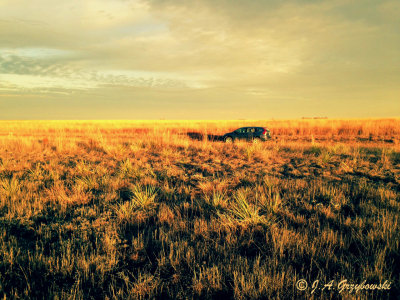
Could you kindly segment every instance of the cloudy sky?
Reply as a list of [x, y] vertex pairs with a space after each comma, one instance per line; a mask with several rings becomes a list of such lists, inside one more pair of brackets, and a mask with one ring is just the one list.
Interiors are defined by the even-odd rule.
[[400, 117], [400, 1], [396, 0], [314, 0], [196, 0], [86, 0], [74, 1], [36, 0], [0, 0], [0, 119], [260, 119], [324, 116], [336, 118]]

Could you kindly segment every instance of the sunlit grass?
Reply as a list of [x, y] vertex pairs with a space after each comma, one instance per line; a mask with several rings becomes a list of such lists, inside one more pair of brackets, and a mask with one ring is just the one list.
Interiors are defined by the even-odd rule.
[[[345, 278], [354, 283], [392, 281], [392, 287], [390, 291], [360, 292], [355, 296], [364, 299], [395, 298], [399, 291], [399, 219], [400, 149], [398, 143], [400, 120], [385, 120], [193, 121], [117, 121], [3, 122], [0, 131], [0, 298], [31, 299], [53, 298], [62, 299], [193, 299], [286, 299], [309, 298], [310, 292], [297, 290], [295, 284], [298, 279], [326, 282]], [[220, 135], [236, 128], [252, 124], [270, 127], [274, 139], [265, 143], [236, 142], [229, 145], [212, 139], [212, 135]], [[349, 293], [339, 296], [333, 292], [316, 290], [315, 299], [353, 298]], [[188, 132], [201, 134], [199, 139], [189, 137]]]
[[249, 193], [249, 190], [243, 188], [236, 191], [230, 204], [228, 210], [228, 212], [233, 219], [238, 221], [238, 223], [256, 225], [254, 224], [264, 223], [266, 219], [264, 216], [260, 215], [260, 207], [253, 204], [249, 203], [248, 197]]

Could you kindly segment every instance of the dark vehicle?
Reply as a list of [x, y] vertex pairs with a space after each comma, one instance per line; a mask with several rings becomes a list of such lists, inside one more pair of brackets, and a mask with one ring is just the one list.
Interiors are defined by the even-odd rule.
[[235, 141], [236, 140], [246, 140], [256, 142], [261, 141], [265, 141], [272, 138], [271, 137], [270, 130], [266, 128], [262, 127], [243, 127], [229, 133], [226, 133], [223, 137], [224, 141], [227, 143], [231, 143]]

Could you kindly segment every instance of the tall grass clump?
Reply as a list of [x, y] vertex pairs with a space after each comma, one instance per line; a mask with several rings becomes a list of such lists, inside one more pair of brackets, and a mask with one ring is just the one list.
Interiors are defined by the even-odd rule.
[[256, 191], [255, 198], [257, 202], [263, 210], [269, 213], [276, 213], [281, 205], [282, 201], [281, 197], [279, 193], [280, 192], [274, 192], [270, 190], [266, 190], [263, 186]]
[[157, 190], [155, 187], [151, 186], [147, 186], [135, 185], [131, 190], [133, 194], [132, 198], [131, 199], [132, 207], [135, 209], [148, 210], [154, 207], [156, 203], [155, 201], [157, 194]]
[[118, 173], [122, 178], [127, 179], [140, 179], [142, 175], [138, 166], [134, 165], [130, 159], [128, 158], [121, 162], [119, 166]]
[[11, 200], [9, 199], [14, 199], [17, 197], [21, 190], [21, 185], [19, 180], [13, 176], [10, 179], [6, 178], [0, 179], [0, 194], [1, 198]]
[[232, 199], [231, 203], [227, 209], [228, 215], [227, 214], [228, 219], [232, 220], [244, 225], [253, 225], [266, 222], [266, 220], [264, 216], [260, 214], [260, 207], [252, 203], [249, 203], [249, 189], [241, 188], [235, 192]]
[[282, 199], [279, 190], [278, 186], [276, 184], [277, 179], [273, 178], [265, 177], [261, 184], [256, 185], [255, 190], [255, 194], [254, 196], [256, 201], [260, 206], [263, 210], [269, 213], [276, 213], [281, 205], [282, 203]]
[[130, 199], [127, 201], [118, 205], [117, 204], [116, 212], [117, 218], [120, 222], [124, 223], [125, 222], [129, 223], [134, 221], [135, 219], [142, 220], [146, 218], [149, 214], [155, 208], [156, 204], [157, 189], [152, 186], [148, 186], [134, 185], [130, 190], [131, 194]]
[[204, 198], [207, 204], [214, 207], [220, 207], [225, 208], [227, 205], [227, 197], [226, 192], [219, 191], [217, 190], [213, 190], [212, 195], [205, 195]]

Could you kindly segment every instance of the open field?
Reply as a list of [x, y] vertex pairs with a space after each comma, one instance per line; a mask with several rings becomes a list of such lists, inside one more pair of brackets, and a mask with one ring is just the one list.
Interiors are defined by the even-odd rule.
[[[376, 120], [326, 120], [255, 121], [0, 121], [0, 298], [113, 299], [160, 298], [183, 299], [187, 298], [282, 299], [304, 298], [327, 299], [351, 298], [394, 299], [400, 292], [400, 141], [400, 119]], [[269, 127], [274, 138], [267, 143], [255, 144], [242, 142], [228, 145], [212, 138], [244, 125], [260, 125]], [[348, 283], [371, 284], [388, 282], [389, 289], [352, 291], [348, 289], [338, 290], [338, 283], [344, 280]], [[296, 288], [296, 281], [304, 279], [310, 284], [304, 292]], [[313, 294], [311, 286], [315, 281], [317, 285]], [[322, 287], [331, 282], [331, 289]]]

